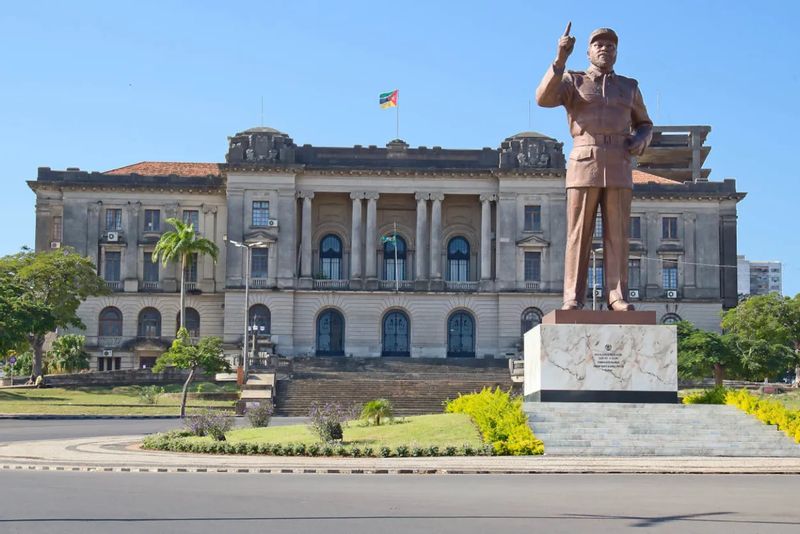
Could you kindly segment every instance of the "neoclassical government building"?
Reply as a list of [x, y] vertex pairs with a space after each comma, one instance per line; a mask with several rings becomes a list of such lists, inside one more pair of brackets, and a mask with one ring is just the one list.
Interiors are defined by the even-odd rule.
[[[453, 149], [409, 145], [397, 139], [384, 146], [324, 147], [296, 144], [288, 134], [261, 126], [231, 136], [225, 163], [144, 162], [104, 172], [42, 168], [29, 184], [36, 195], [36, 250], [70, 247], [93, 260], [112, 293], [88, 300], [79, 308], [95, 370], [150, 366], [175, 335], [179, 317], [179, 269], [151, 262], [153, 248], [171, 216], [193, 223], [199, 234], [216, 242], [221, 252], [217, 262], [201, 256], [188, 271], [186, 323], [193, 336], [221, 336], [230, 355], [240, 353], [247, 316], [260, 349], [287, 356], [380, 356], [504, 358], [520, 351], [522, 333], [561, 303], [565, 237], [565, 160], [562, 142], [530, 131], [504, 139], [497, 148]], [[654, 142], [636, 169], [631, 229], [630, 298], [640, 309], [655, 310], [663, 323], [686, 319], [705, 329], [718, 329], [720, 311], [736, 304], [736, 208], [744, 194], [736, 191], [734, 180], [710, 181], [702, 164], [708, 153], [705, 127], [656, 128]], [[602, 288], [601, 245], [598, 239], [596, 280]], [[249, 305], [245, 303], [245, 281], [249, 284]]]

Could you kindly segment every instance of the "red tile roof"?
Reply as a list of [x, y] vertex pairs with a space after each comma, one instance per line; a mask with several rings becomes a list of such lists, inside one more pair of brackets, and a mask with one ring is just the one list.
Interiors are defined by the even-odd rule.
[[633, 184], [640, 184], [653, 183], [667, 185], [681, 185], [681, 183], [676, 181], [649, 173], [634, 169], [633, 172]]
[[172, 174], [180, 176], [185, 176], [198, 177], [211, 175], [216, 176], [221, 175], [220, 165], [215, 163], [177, 162], [149, 162], [145, 161], [122, 167], [104, 172], [104, 174], [111, 175], [125, 175], [134, 173], [146, 176], [164, 176]]

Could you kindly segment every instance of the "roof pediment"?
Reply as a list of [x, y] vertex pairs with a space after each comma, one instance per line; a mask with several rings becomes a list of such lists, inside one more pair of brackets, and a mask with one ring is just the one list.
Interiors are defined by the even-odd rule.
[[544, 239], [538, 234], [532, 234], [517, 241], [516, 245], [520, 247], [544, 248], [550, 246], [550, 242]]

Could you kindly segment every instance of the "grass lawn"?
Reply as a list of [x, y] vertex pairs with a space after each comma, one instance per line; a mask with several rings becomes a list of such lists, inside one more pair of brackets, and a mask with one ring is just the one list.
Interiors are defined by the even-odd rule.
[[[150, 405], [141, 402], [138, 395], [138, 388], [133, 386], [29, 389], [0, 389], [0, 414], [18, 413], [33, 414], [94, 415], [175, 415], [180, 405], [180, 392], [183, 386], [175, 383], [163, 386], [166, 392], [158, 400], [158, 404]], [[235, 391], [235, 384], [218, 385], [211, 383], [198, 383], [190, 386], [190, 391], [216, 392]], [[221, 406], [233, 408], [233, 401], [189, 399], [188, 407]]]
[[794, 410], [800, 410], [800, 389], [793, 389], [788, 391], [787, 389], [785, 393], [775, 394], [765, 394], [759, 395], [759, 398], [773, 400], [780, 402], [789, 409]]
[[[464, 414], [435, 414], [409, 417], [395, 420], [394, 424], [383, 424], [379, 426], [367, 426], [357, 421], [351, 422], [344, 430], [343, 445], [378, 448], [384, 446], [392, 448], [401, 445], [413, 446], [418, 445], [423, 447], [435, 445], [440, 447], [470, 445], [476, 448], [482, 447], [482, 440], [470, 417]], [[306, 424], [263, 428], [249, 428], [233, 430], [226, 434], [226, 440], [233, 443], [237, 442], [295, 444], [301, 443], [308, 444], [319, 443], [319, 439]], [[211, 441], [208, 437], [187, 437], [188, 441]]]

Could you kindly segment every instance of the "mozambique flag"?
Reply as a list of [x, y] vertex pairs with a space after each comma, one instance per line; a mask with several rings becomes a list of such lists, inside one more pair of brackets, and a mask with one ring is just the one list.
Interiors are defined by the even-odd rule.
[[379, 102], [380, 106], [384, 109], [392, 107], [396, 107], [398, 104], [398, 100], [399, 90], [393, 90], [395, 91], [379, 94]]
[[396, 235], [387, 235], [381, 237], [381, 242], [382, 244], [389, 243], [395, 243], [396, 241]]

